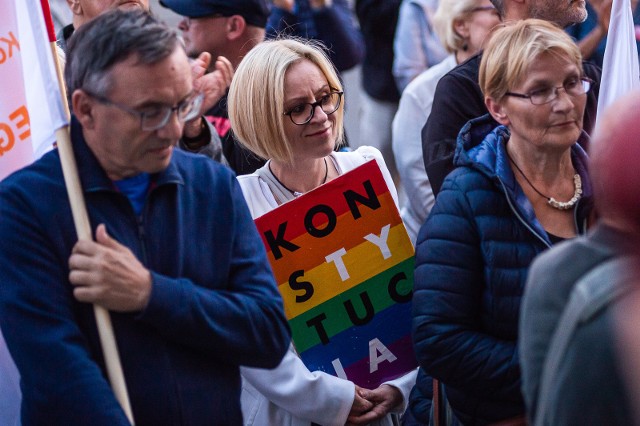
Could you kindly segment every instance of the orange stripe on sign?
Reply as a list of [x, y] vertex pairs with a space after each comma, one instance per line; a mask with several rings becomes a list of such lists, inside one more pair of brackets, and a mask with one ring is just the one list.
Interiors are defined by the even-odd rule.
[[293, 289], [288, 278], [280, 282], [279, 289], [283, 297], [287, 319], [291, 319], [325, 302], [387, 270], [409, 258], [414, 254], [412, 246], [403, 224], [399, 224], [390, 228], [386, 237], [386, 245], [390, 251], [385, 256], [377, 244], [367, 240], [349, 250], [334, 261], [324, 262], [310, 270], [301, 272], [294, 280]]
[[301, 248], [291, 252], [282, 249], [283, 256], [279, 260], [275, 260], [273, 253], [269, 250], [268, 255], [269, 261], [272, 266], [277, 282], [285, 282], [292, 272], [299, 269], [308, 270], [324, 262], [326, 256], [341, 248], [348, 250], [364, 242], [364, 237], [370, 234], [380, 235], [382, 228], [386, 225], [393, 227], [402, 223], [391, 194], [387, 193], [379, 197], [381, 206], [378, 210], [362, 209], [362, 217], [355, 219], [350, 212], [345, 212], [342, 216], [338, 217], [335, 229], [327, 236], [323, 238], [317, 238], [309, 234], [304, 234], [290, 242]]
[[[388, 188], [376, 161], [372, 160], [359, 167], [313, 190], [301, 197], [286, 203], [274, 210], [256, 219], [255, 221], [267, 250], [272, 250], [265, 233], [271, 231], [273, 236], [281, 235], [283, 239], [289, 241], [307, 233], [305, 218], [311, 217], [313, 225], [320, 229], [327, 220], [327, 214], [322, 212], [332, 211], [336, 218], [351, 210], [356, 214], [363, 213], [371, 209], [365, 205], [369, 200], [374, 204], [376, 198], [390, 192]], [[282, 230], [282, 226], [286, 221], [286, 229], [283, 234], [279, 234], [278, 230]]]

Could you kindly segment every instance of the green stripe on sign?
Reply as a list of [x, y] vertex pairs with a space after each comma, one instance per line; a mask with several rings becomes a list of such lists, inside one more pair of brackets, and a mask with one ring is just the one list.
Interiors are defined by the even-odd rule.
[[370, 301], [374, 312], [378, 313], [399, 301], [393, 299], [401, 300], [407, 297], [413, 289], [414, 256], [404, 261], [349, 290], [300, 315], [289, 321], [296, 350], [300, 353], [312, 347], [321, 343], [321, 337], [318, 331], [318, 326], [308, 324], [320, 324], [328, 339], [353, 326], [354, 324], [348, 313], [347, 305], [350, 301], [357, 318], [365, 318], [367, 312], [363, 303], [363, 298]]

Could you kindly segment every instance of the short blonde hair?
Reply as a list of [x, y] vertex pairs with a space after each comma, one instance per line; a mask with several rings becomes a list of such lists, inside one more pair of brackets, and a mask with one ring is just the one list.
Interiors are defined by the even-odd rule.
[[577, 66], [581, 74], [583, 73], [582, 56], [575, 42], [564, 31], [554, 24], [547, 21], [536, 19], [528, 19], [519, 21], [496, 30], [485, 48], [479, 69], [479, 83], [484, 95], [497, 101], [501, 100], [510, 89], [518, 85], [526, 75], [529, 68], [538, 57], [543, 54], [549, 54], [566, 59]]
[[[242, 60], [235, 73], [229, 90], [228, 101], [228, 111], [232, 129], [239, 142], [259, 157], [291, 163], [295, 162], [290, 143], [286, 136], [284, 128], [284, 120], [289, 118], [284, 115], [284, 81], [287, 70], [294, 64], [302, 60], [308, 60], [318, 66], [332, 89], [342, 91], [342, 86], [334, 67], [321, 45], [316, 42], [289, 38], [265, 41], [252, 48]], [[343, 125], [344, 109], [343, 101], [335, 113], [337, 133], [336, 146], [342, 143], [344, 135]]]
[[478, 0], [440, 0], [437, 10], [433, 17], [434, 28], [436, 31], [442, 44], [449, 53], [454, 53], [462, 48], [465, 41], [454, 29], [454, 21], [465, 19], [473, 8], [477, 6]]

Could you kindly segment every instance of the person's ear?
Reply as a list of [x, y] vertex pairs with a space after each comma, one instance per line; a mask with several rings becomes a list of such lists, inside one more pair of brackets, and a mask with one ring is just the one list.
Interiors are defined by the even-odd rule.
[[467, 21], [467, 20], [459, 18], [458, 19], [454, 19], [452, 24], [454, 32], [463, 39], [468, 39], [470, 35], [469, 25]]
[[494, 119], [500, 124], [506, 126], [510, 124], [508, 113], [505, 108], [503, 102], [499, 102], [490, 97], [486, 96], [485, 99], [485, 104], [489, 112]]
[[71, 104], [73, 113], [84, 129], [91, 129], [94, 127], [95, 120], [94, 118], [96, 101], [81, 89], [78, 89], [73, 92], [71, 99]]
[[233, 15], [227, 19], [226, 27], [227, 37], [230, 40], [235, 40], [239, 38], [244, 34], [246, 26], [247, 25], [245, 20], [242, 16], [238, 15]]
[[68, 6], [74, 15], [83, 15], [83, 11], [81, 1], [79, 0], [66, 0]]

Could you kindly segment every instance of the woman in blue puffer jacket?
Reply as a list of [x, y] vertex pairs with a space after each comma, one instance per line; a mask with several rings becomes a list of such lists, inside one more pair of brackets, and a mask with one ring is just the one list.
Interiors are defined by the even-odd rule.
[[524, 421], [524, 405], [520, 390], [521, 381], [516, 342], [519, 310], [528, 269], [534, 257], [551, 245], [585, 231], [591, 191], [586, 165], [586, 155], [577, 142], [587, 136], [582, 130], [582, 116], [591, 82], [583, 77], [580, 53], [571, 39], [558, 28], [544, 21], [528, 20], [496, 30], [483, 55], [480, 70], [480, 82], [490, 114], [502, 125], [494, 129], [488, 115], [469, 122], [461, 131], [454, 161], [457, 167], [446, 179], [432, 211], [419, 233], [416, 254], [413, 331], [416, 354], [424, 371], [443, 383], [446, 397], [458, 421], [466, 426], [488, 424], [505, 420]]

